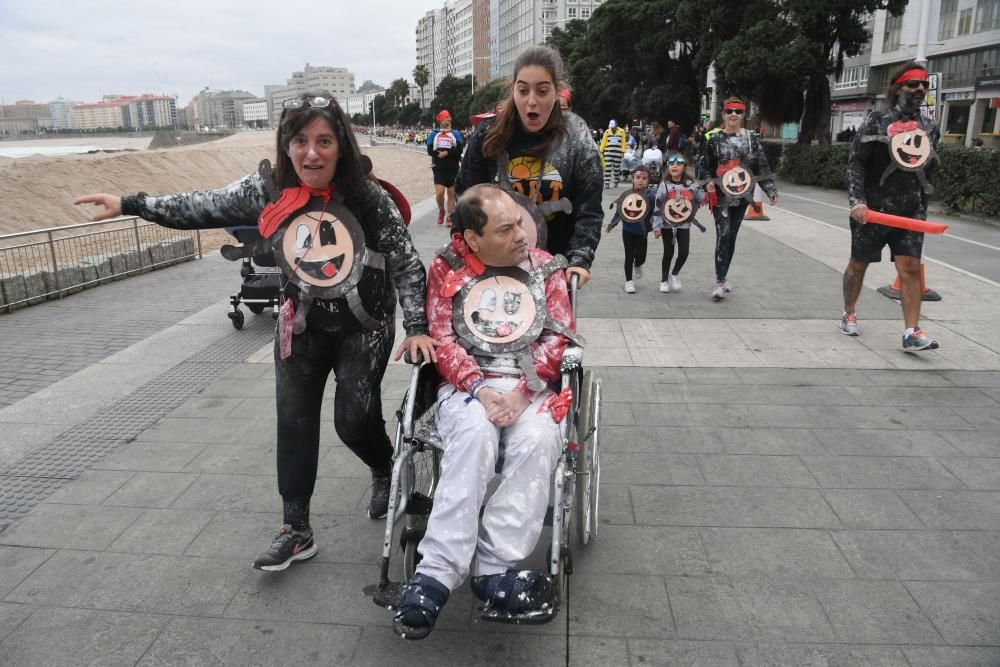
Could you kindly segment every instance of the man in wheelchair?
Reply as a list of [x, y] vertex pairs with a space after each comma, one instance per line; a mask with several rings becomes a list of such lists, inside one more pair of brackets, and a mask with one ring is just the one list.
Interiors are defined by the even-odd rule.
[[[437, 393], [437, 428], [443, 443], [440, 478], [426, 532], [418, 548], [422, 558], [404, 592], [392, 625], [397, 634], [413, 640], [429, 635], [449, 594], [463, 583], [472, 568], [472, 591], [490, 607], [513, 616], [536, 613], [549, 606], [552, 586], [545, 573], [513, 569], [532, 552], [543, 528], [552, 472], [562, 450], [559, 423], [565, 417], [571, 398], [568, 390], [556, 395], [550, 387], [559, 381], [561, 355], [571, 340], [577, 341], [565, 275], [566, 259], [529, 246], [521, 217], [521, 209], [508, 194], [493, 185], [476, 185], [461, 197], [453, 214], [453, 241], [434, 258], [429, 271], [427, 309], [431, 336], [438, 340], [436, 367], [443, 381]], [[480, 508], [498, 468], [501, 481], [482, 513], [482, 538], [479, 529]]]

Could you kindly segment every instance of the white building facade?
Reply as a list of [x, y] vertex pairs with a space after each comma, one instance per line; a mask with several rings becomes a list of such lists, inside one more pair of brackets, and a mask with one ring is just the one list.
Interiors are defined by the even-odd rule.
[[307, 63], [302, 71], [293, 72], [284, 85], [265, 85], [265, 98], [268, 102], [272, 123], [275, 127], [279, 120], [284, 100], [300, 96], [308, 92], [330, 92], [341, 102], [355, 93], [355, 75], [345, 68], [324, 66], [315, 67]]

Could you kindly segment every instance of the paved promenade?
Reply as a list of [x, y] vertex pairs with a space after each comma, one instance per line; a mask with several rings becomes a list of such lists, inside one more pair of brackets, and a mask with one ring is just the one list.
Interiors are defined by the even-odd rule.
[[[275, 576], [253, 571], [249, 563], [273, 535], [280, 518], [274, 473], [275, 441], [271, 318], [248, 315], [247, 328], [236, 333], [225, 316], [227, 295], [239, 285], [239, 269], [215, 256], [1, 316], [0, 376], [18, 388], [0, 397], [0, 665], [412, 664], [639, 665], [996, 665], [1000, 656], [1000, 284], [930, 261], [927, 278], [946, 300], [925, 305], [923, 327], [941, 342], [941, 350], [910, 357], [899, 351], [900, 307], [873, 291], [892, 280], [892, 264], [873, 265], [859, 307], [862, 337], [839, 335], [841, 273], [849, 246], [848, 233], [793, 208], [790, 198], [769, 211], [772, 221], [744, 223], [731, 275], [733, 293], [720, 304], [709, 300], [714, 232], [694, 232], [680, 293], [658, 293], [660, 244], [650, 236], [650, 257], [636, 295], [623, 294], [621, 232], [605, 236], [581, 308], [580, 329], [590, 342], [585, 359], [605, 380], [600, 536], [592, 546], [576, 551], [568, 605], [549, 626], [514, 628], [480, 622], [467, 586], [452, 597], [428, 641], [401, 641], [390, 631], [391, 614], [371, 603], [384, 524], [366, 519], [369, 474], [335, 437], [332, 398], [325, 409], [321, 465], [313, 509], [319, 556]], [[445, 238], [430, 201], [416, 205], [412, 231], [426, 262]], [[402, 395], [409, 368], [394, 363], [383, 386], [388, 417]]]

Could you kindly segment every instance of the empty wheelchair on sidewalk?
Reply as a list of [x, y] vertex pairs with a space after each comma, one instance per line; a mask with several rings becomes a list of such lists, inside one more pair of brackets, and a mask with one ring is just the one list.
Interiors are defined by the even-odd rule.
[[[269, 311], [273, 318], [277, 318], [282, 280], [282, 273], [272, 253], [268, 251], [246, 257], [231, 255], [224, 251], [222, 255], [228, 259], [241, 259], [240, 273], [242, 281], [239, 291], [229, 297], [232, 310], [227, 314], [234, 326], [238, 331], [245, 325], [245, 316], [239, 306], [244, 303], [250, 311], [258, 315]], [[226, 228], [230, 234], [245, 247], [256, 247], [262, 237], [257, 227], [253, 226]]]
[[[562, 355], [560, 385], [556, 391], [568, 386], [572, 391], [572, 401], [565, 417], [560, 423], [562, 451], [554, 469], [549, 511], [544, 522], [553, 529], [545, 563], [553, 594], [543, 610], [522, 614], [513, 614], [484, 605], [481, 609], [483, 619], [497, 622], [534, 624], [545, 623], [553, 619], [566, 598], [568, 575], [572, 573], [574, 541], [581, 546], [589, 545], [597, 534], [599, 501], [601, 380], [583, 366], [583, 348], [571, 344]], [[440, 378], [433, 363], [423, 362], [413, 366], [407, 392], [397, 413], [394, 463], [384, 538], [379, 585], [373, 596], [374, 603], [392, 609], [398, 608], [404, 587], [413, 576], [420, 560], [419, 545], [427, 527], [439, 478], [442, 442], [436, 428], [435, 406]], [[390, 579], [390, 565], [393, 555], [402, 555], [402, 582]], [[576, 277], [571, 283], [571, 301], [576, 321]]]

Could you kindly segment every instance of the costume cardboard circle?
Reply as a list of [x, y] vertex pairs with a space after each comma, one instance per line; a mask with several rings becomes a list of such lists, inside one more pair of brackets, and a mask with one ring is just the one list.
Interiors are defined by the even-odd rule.
[[516, 191], [509, 191], [508, 193], [520, 209], [523, 227], [528, 237], [528, 246], [544, 249], [547, 238], [547, 223], [537, 204], [529, 197]]
[[754, 178], [752, 173], [742, 166], [736, 166], [722, 174], [720, 178], [721, 187], [725, 194], [732, 198], [736, 199], [745, 197], [752, 192], [754, 184]]
[[669, 225], [681, 225], [689, 222], [694, 216], [697, 210], [697, 206], [689, 192], [685, 197], [681, 190], [673, 190], [664, 203], [663, 208], [663, 218]]
[[644, 193], [632, 191], [624, 194], [618, 201], [618, 211], [619, 215], [623, 221], [631, 223], [637, 223], [643, 220], [647, 215], [649, 208], [648, 200]]
[[[901, 125], [902, 121], [898, 121], [889, 125], [889, 145], [890, 155], [894, 162], [902, 169], [906, 171], [912, 171], [922, 168], [931, 156], [931, 141], [924, 129], [918, 126], [904, 129]], [[913, 125], [917, 125], [914, 121]]]
[[512, 352], [525, 348], [541, 334], [546, 314], [543, 283], [534, 279], [525, 271], [517, 267], [487, 267], [486, 272], [467, 283], [453, 299], [453, 324], [458, 335], [473, 348], [491, 354]]
[[364, 269], [367, 250], [364, 241], [364, 235], [360, 225], [348, 209], [339, 203], [331, 202], [323, 209], [322, 201], [308, 206], [282, 225], [272, 238], [272, 247], [276, 261], [289, 279], [302, 289], [317, 298], [332, 299], [342, 297], [359, 283]]

